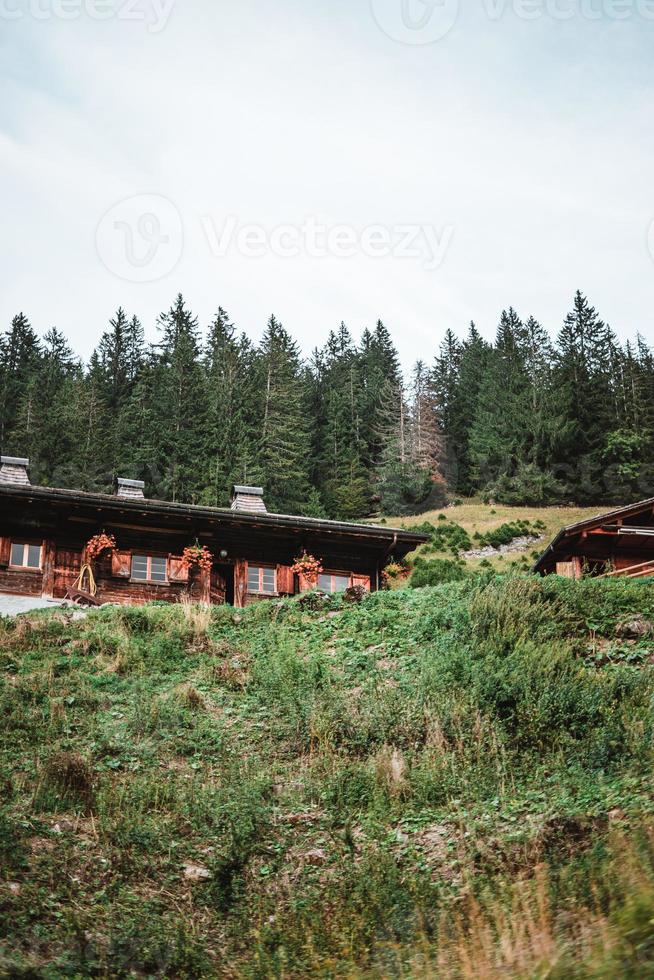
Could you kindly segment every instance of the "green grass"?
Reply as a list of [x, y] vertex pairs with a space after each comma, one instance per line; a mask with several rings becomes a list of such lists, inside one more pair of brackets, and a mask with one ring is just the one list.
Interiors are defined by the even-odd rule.
[[654, 640], [617, 638], [616, 626], [637, 613], [654, 619], [654, 593], [647, 584], [491, 576], [437, 587], [378, 593], [353, 606], [336, 597], [311, 610], [306, 600], [263, 603], [243, 611], [162, 606], [101, 610], [73, 623], [62, 613], [42, 613], [0, 622], [0, 864], [0, 975], [20, 977], [571, 977], [654, 976], [654, 792], [651, 780]]

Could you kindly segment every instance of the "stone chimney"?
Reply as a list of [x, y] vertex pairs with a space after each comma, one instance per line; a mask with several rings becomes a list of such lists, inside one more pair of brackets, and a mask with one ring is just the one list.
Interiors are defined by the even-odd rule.
[[16, 485], [31, 486], [28, 473], [29, 463], [29, 459], [4, 456], [0, 456], [0, 484], [12, 484]]
[[255, 513], [267, 513], [266, 505], [263, 499], [263, 488], [259, 487], [255, 487], [234, 485], [232, 489], [232, 499], [231, 510]]
[[116, 494], [118, 497], [132, 499], [145, 499], [144, 489], [146, 484], [142, 481], [131, 480], [118, 477]]

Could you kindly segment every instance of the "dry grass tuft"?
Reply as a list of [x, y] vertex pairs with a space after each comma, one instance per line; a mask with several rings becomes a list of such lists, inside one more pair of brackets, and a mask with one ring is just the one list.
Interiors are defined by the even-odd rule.
[[94, 779], [93, 771], [89, 763], [80, 753], [62, 750], [56, 753], [47, 760], [45, 767], [45, 775], [47, 783], [64, 795], [68, 795], [90, 807], [93, 799]]
[[180, 597], [180, 603], [185, 621], [196, 639], [205, 636], [211, 623], [211, 606], [205, 603], [194, 602], [189, 595], [185, 594]]
[[377, 783], [391, 798], [402, 798], [406, 793], [408, 788], [406, 775], [407, 765], [402, 751], [395, 747], [383, 746], [374, 757], [375, 777]]
[[183, 703], [189, 708], [194, 711], [204, 710], [206, 707], [206, 703], [202, 694], [194, 687], [190, 684], [185, 684], [178, 689], [178, 693]]

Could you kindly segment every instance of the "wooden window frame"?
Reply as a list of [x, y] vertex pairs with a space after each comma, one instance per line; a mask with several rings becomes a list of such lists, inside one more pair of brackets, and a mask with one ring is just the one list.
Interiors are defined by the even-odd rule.
[[320, 574], [319, 578], [322, 577], [329, 577], [333, 580], [335, 578], [347, 578], [348, 584], [344, 589], [340, 590], [330, 589], [328, 594], [338, 594], [345, 591], [352, 586], [353, 580], [353, 573], [346, 571], [324, 570]]
[[[142, 554], [132, 552], [130, 562], [130, 583], [151, 585], [158, 586], [166, 586], [170, 585], [169, 572], [169, 556], [165, 555], [147, 554]], [[147, 578], [134, 577], [133, 570], [134, 557], [145, 558], [147, 562]], [[151, 578], [152, 560], [154, 559], [164, 560], [165, 564], [165, 572], [166, 576], [165, 580]]]
[[[44, 551], [43, 542], [33, 541], [24, 542], [19, 540], [15, 541], [11, 538], [9, 550], [9, 565], [7, 566], [10, 571], [15, 571], [35, 573], [43, 573]], [[29, 547], [39, 547], [39, 566], [37, 567], [24, 564], [16, 565], [11, 562], [11, 556], [14, 546], [23, 546], [23, 560], [25, 560]]]
[[[272, 565], [260, 565], [248, 563], [247, 569], [246, 588], [247, 594], [252, 595], [257, 595], [274, 596], [278, 594], [278, 578], [277, 567]], [[264, 571], [273, 571], [273, 590], [265, 590], [263, 587], [263, 575]], [[258, 569], [259, 588], [256, 590], [251, 590], [249, 581], [250, 575], [250, 570]]]

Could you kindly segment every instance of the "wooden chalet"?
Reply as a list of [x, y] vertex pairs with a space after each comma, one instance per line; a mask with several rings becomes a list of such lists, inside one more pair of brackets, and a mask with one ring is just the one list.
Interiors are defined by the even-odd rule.
[[598, 516], [562, 529], [534, 566], [534, 571], [542, 575], [555, 574], [576, 578], [586, 575], [632, 578], [654, 576], [654, 497]]
[[[88, 601], [139, 604], [154, 600], [179, 601], [183, 596], [209, 603], [227, 603], [240, 607], [266, 598], [291, 595], [316, 586], [326, 592], [336, 592], [358, 584], [371, 591], [380, 588], [382, 570], [392, 556], [400, 559], [426, 540], [422, 535], [378, 525], [357, 524], [267, 513], [262, 488], [234, 486], [231, 510], [145, 499], [143, 482], [119, 479], [115, 495], [31, 486], [28, 459], [0, 457], [0, 592], [57, 599], [91, 597]], [[293, 571], [295, 560], [305, 552], [320, 560], [323, 570], [316, 583]], [[208, 567], [188, 567], [183, 550], [197, 544], [210, 552]], [[89, 542], [102, 532], [114, 539], [116, 545], [91, 561]]]

